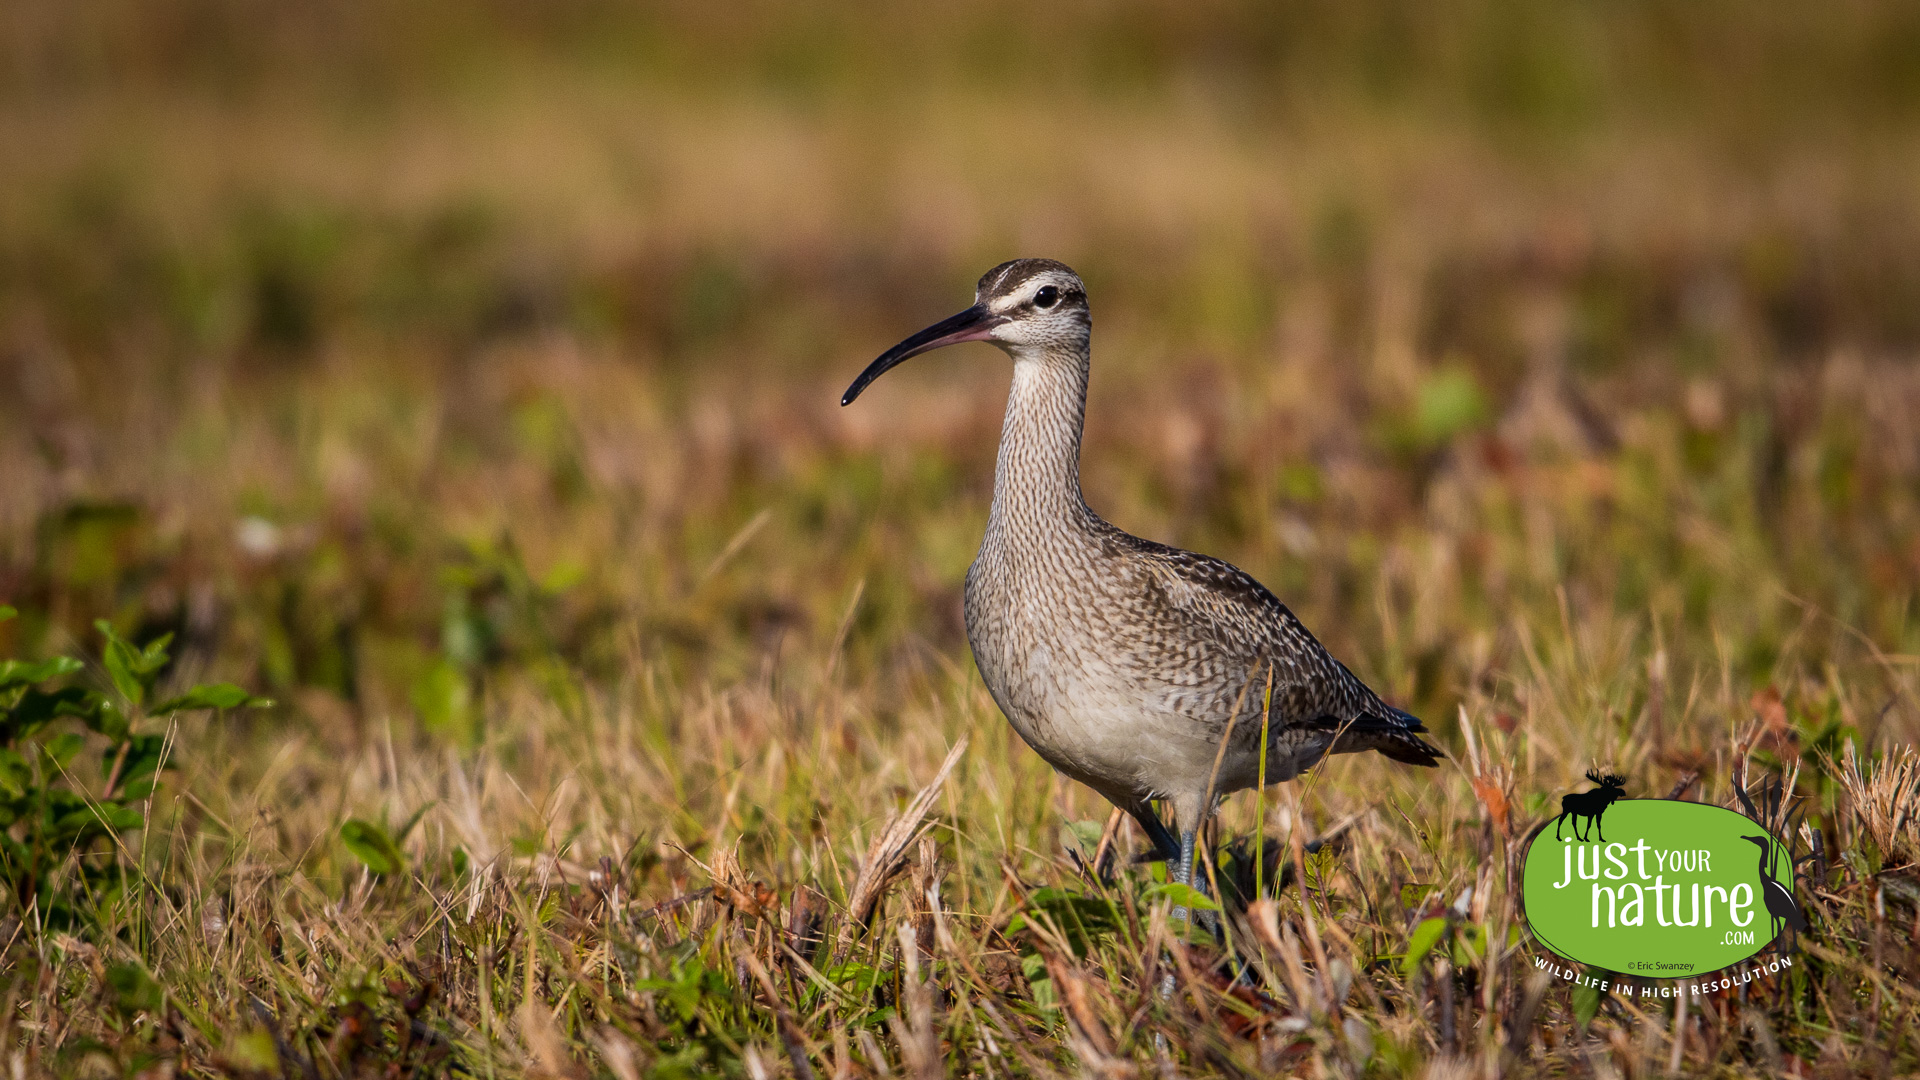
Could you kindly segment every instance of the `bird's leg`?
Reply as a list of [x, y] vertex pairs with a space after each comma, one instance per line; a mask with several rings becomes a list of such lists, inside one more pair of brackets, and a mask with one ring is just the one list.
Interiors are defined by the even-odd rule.
[[[1178, 873], [1172, 880], [1193, 887], [1194, 853], [1196, 830], [1184, 827], [1181, 832], [1179, 844]], [[1189, 920], [1189, 909], [1183, 904], [1176, 904], [1172, 911], [1172, 919], [1185, 922]]]
[[[1177, 871], [1169, 875], [1169, 881], [1192, 885], [1194, 830], [1182, 830], [1177, 859]], [[1190, 925], [1190, 911], [1184, 903], [1176, 903], [1170, 912], [1170, 920]], [[1159, 991], [1163, 999], [1172, 997], [1176, 985], [1174, 973], [1170, 969], [1163, 977]], [[1169, 866], [1175, 866], [1176, 862], [1170, 859]]]
[[1109, 871], [1119, 826], [1124, 811], [1116, 806], [1110, 814], [1093, 858], [1092, 867], [1095, 877], [1104, 882], [1111, 882]]
[[[1204, 879], [1199, 878], [1196, 852], [1197, 820], [1194, 828], [1183, 830], [1179, 839], [1162, 823], [1148, 803], [1129, 810], [1142, 825], [1170, 867], [1169, 879], [1195, 888], [1204, 894], [1208, 892]], [[1199, 922], [1217, 938], [1221, 936], [1216, 915], [1209, 911], [1202, 911]], [[1190, 913], [1184, 905], [1174, 907], [1172, 917], [1186, 922]], [[1176, 809], [1176, 821], [1187, 820], [1179, 817]], [[1190, 814], [1186, 817], [1197, 819], [1197, 815]]]
[[[1173, 799], [1171, 809], [1180, 832], [1173, 859], [1169, 864], [1169, 881], [1205, 891], [1196, 880], [1196, 845], [1200, 824], [1208, 807], [1204, 797], [1178, 796]], [[1192, 926], [1192, 914], [1185, 903], [1176, 903], [1170, 914], [1172, 920]], [[1201, 912], [1201, 923], [1218, 938], [1218, 923], [1212, 912]], [[1170, 971], [1162, 981], [1161, 996], [1171, 997], [1175, 984]]]
[[1177, 861], [1181, 853], [1180, 845], [1171, 832], [1160, 820], [1152, 808], [1151, 804], [1143, 801], [1140, 805], [1128, 807], [1128, 812], [1132, 814], [1154, 844], [1160, 857], [1170, 863]]
[[[1196, 850], [1198, 827], [1197, 822], [1194, 827], [1182, 829], [1180, 840], [1179, 874], [1177, 880], [1205, 896], [1209, 892], [1205, 878], [1200, 872]], [[1202, 910], [1197, 913], [1197, 922], [1218, 940], [1221, 936], [1218, 918], [1214, 911]], [[1178, 905], [1173, 909], [1172, 917], [1182, 921], [1192, 921], [1194, 915], [1183, 905]]]
[[[1169, 877], [1173, 881], [1193, 887], [1195, 829], [1188, 828], [1181, 831], [1177, 873]], [[1176, 903], [1172, 909], [1170, 919], [1191, 926], [1190, 911], [1184, 903]], [[1174, 974], [1170, 970], [1163, 979], [1160, 991], [1162, 998], [1171, 998], [1175, 987]]]

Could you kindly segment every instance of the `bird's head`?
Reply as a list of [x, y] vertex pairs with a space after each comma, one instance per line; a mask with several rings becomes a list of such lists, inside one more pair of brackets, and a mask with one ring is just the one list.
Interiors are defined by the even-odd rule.
[[1764, 850], [1768, 850], [1771, 846], [1771, 842], [1769, 838], [1761, 836], [1743, 836], [1740, 838], [1754, 843], [1759, 846]]
[[842, 405], [849, 405], [879, 376], [910, 357], [949, 345], [981, 340], [996, 344], [1016, 358], [1062, 351], [1074, 353], [1084, 350], [1090, 334], [1090, 316], [1083, 282], [1070, 268], [1048, 259], [1022, 259], [1004, 263], [987, 272], [978, 283], [975, 302], [970, 308], [921, 330], [883, 353], [858, 376], [843, 396]]

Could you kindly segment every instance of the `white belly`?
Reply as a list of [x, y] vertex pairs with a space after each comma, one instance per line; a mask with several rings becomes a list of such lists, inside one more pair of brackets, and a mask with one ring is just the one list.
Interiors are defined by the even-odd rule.
[[970, 600], [966, 618], [977, 665], [991, 694], [1021, 738], [1054, 767], [1119, 803], [1205, 788], [1217, 745], [1206, 737], [1206, 726], [1179, 708], [1165, 688], [1156, 687], [1137, 670], [1121, 666], [1116, 653], [1080, 627], [1062, 627], [1058, 612], [1040, 612], [1032, 601], [1015, 600], [991, 612]]

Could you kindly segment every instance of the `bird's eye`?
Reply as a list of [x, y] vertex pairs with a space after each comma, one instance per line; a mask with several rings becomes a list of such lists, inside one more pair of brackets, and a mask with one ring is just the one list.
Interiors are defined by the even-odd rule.
[[1059, 300], [1059, 289], [1051, 284], [1038, 289], [1034, 297], [1033, 302], [1036, 307], [1044, 309], [1053, 307]]

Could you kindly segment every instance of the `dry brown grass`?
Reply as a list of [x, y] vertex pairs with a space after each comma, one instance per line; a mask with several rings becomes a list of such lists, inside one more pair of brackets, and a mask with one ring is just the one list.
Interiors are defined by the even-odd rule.
[[1870, 837], [1876, 850], [1892, 868], [1912, 867], [1920, 855], [1920, 824], [1914, 821], [1915, 808], [1920, 805], [1920, 761], [1911, 745], [1892, 745], [1878, 761], [1863, 765], [1854, 743], [1848, 742], [1834, 774], [1850, 802], [1855, 825]]

